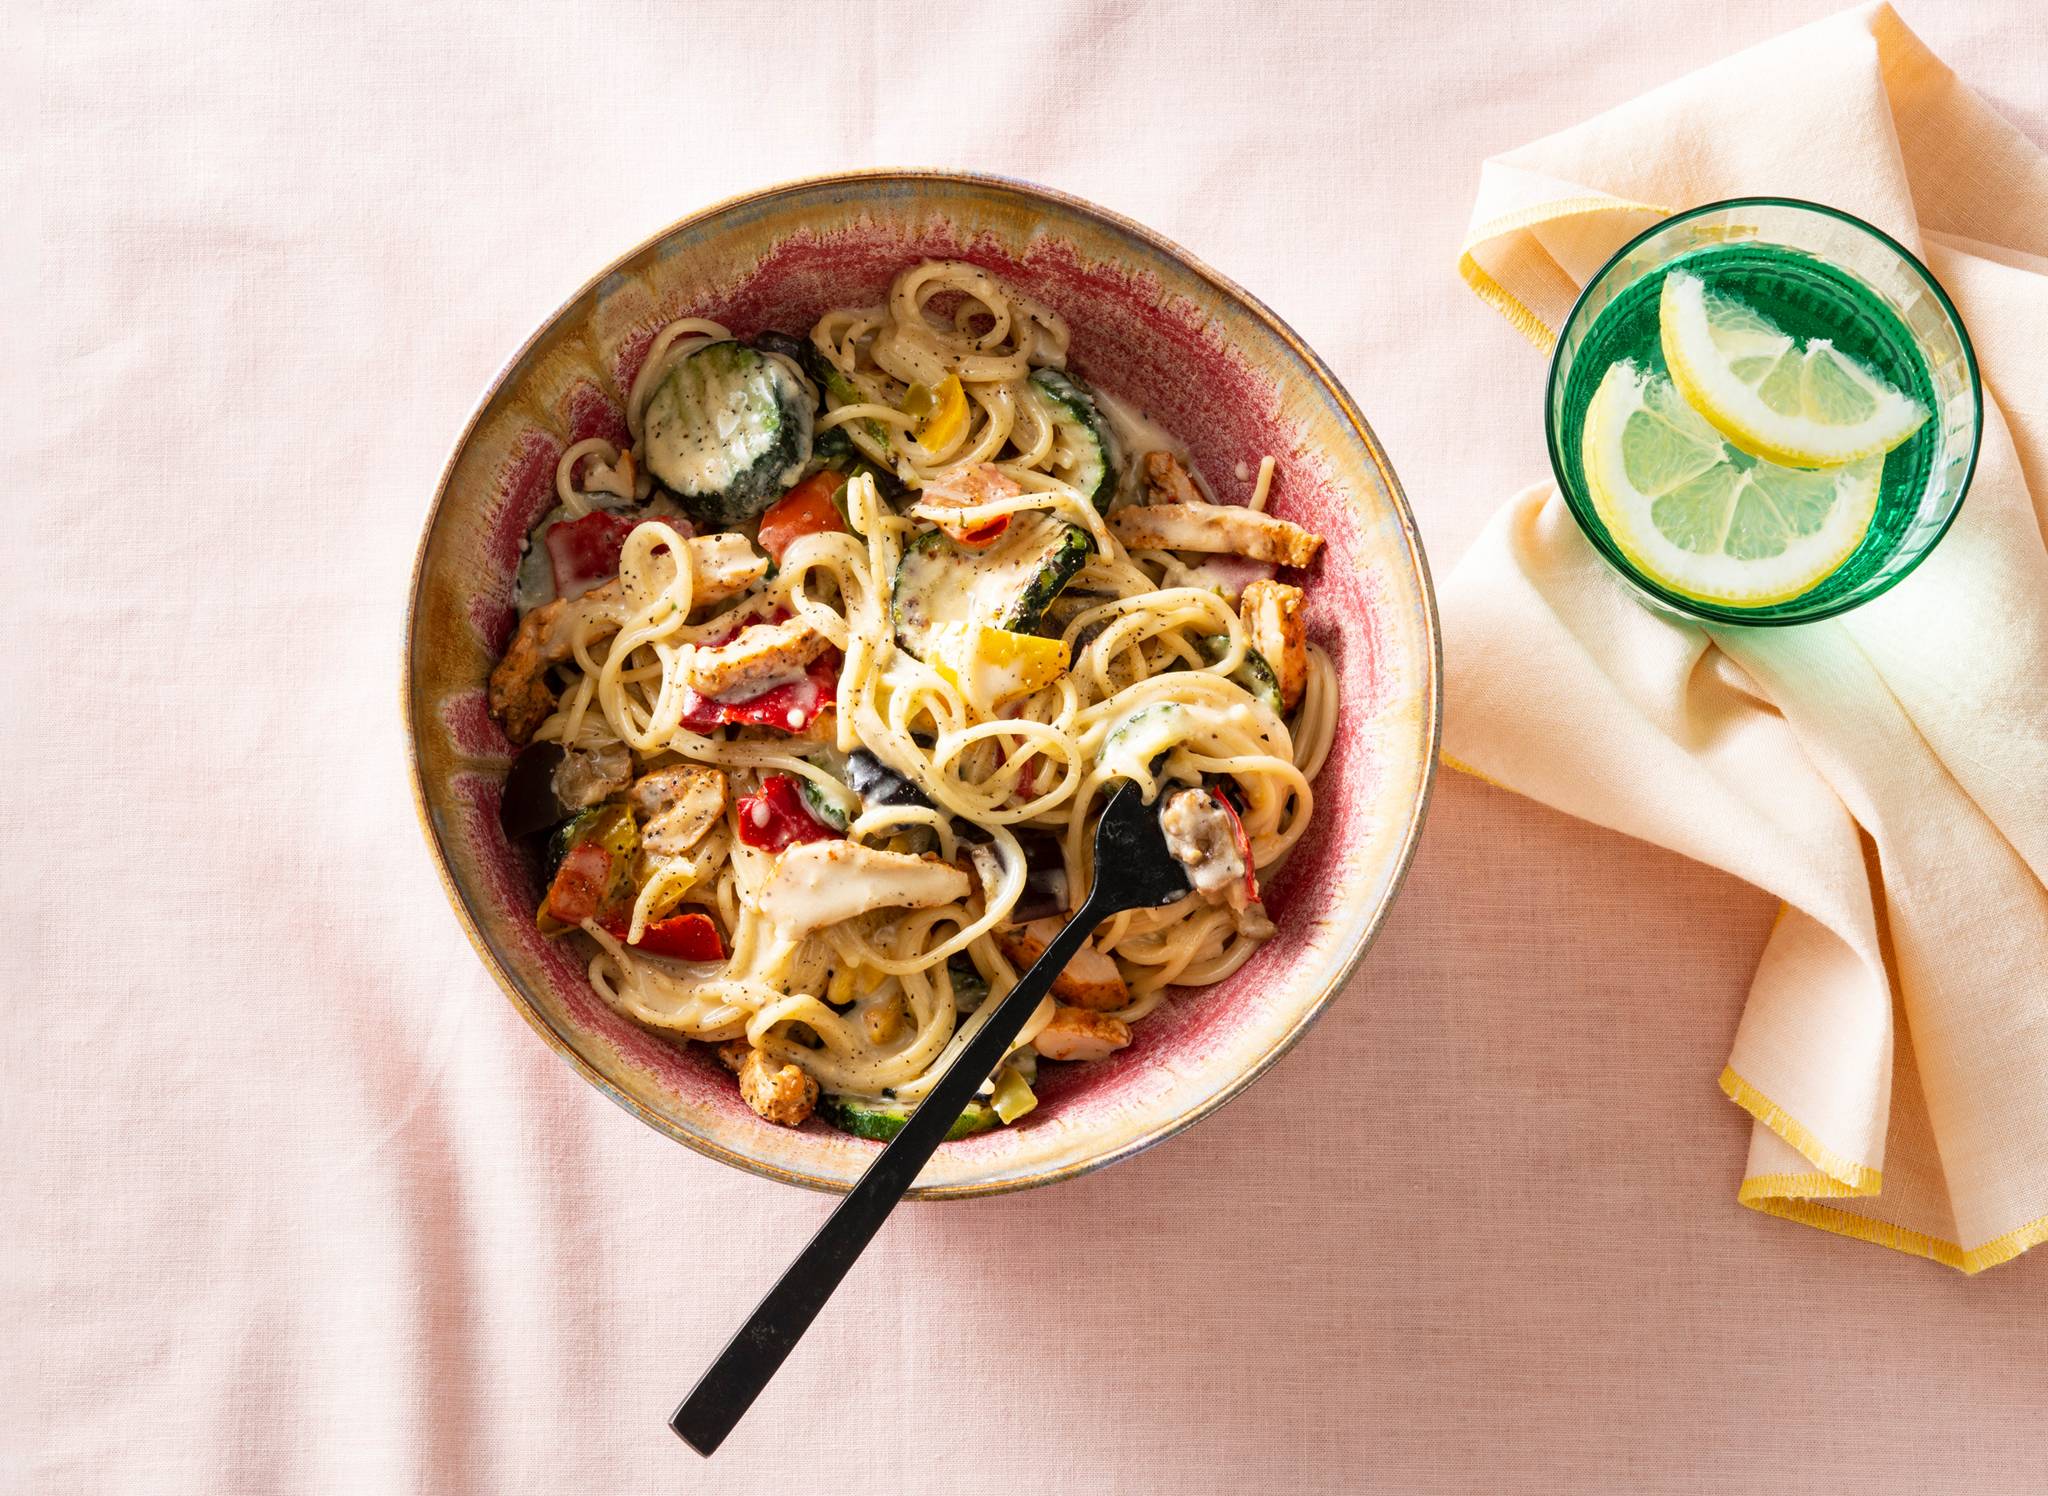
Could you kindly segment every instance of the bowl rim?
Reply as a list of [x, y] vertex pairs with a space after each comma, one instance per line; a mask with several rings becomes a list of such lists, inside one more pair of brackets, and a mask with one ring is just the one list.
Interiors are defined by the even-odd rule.
[[[1645, 596], [1652, 606], [1678, 614], [1690, 622], [1715, 627], [1770, 628], [1803, 625], [1840, 616], [1889, 592], [1921, 565], [1947, 535], [1967, 498], [1981, 453], [1985, 394], [1974, 344], [1959, 309], [1926, 262], [1896, 238], [1856, 214], [1816, 200], [1774, 195], [1748, 195], [1712, 200], [1668, 215], [1633, 235], [1608, 258], [1580, 290], [1560, 327], [1547, 365], [1544, 390], [1545, 436], [1553, 478], [1583, 536], [1626, 583]], [[1839, 597], [1801, 612], [1774, 614], [1691, 598], [1663, 587], [1629, 560], [1612, 540], [1596, 529], [1565, 476], [1566, 468], [1557, 418], [1557, 380], [1570, 333], [1601, 282], [1644, 242], [1675, 226], [1712, 213], [1751, 208], [1784, 208], [1810, 213], [1850, 225], [1897, 254], [1932, 292], [1957, 335], [1965, 359], [1973, 408], [1970, 451], [1959, 486], [1934, 532], [1911, 558], [1874, 592]]]
[[1427, 653], [1422, 689], [1426, 700], [1421, 778], [1386, 888], [1358, 940], [1298, 1019], [1251, 1064], [1193, 1107], [1105, 1152], [1027, 1175], [950, 1185], [914, 1187], [905, 1197], [914, 1200], [964, 1199], [1009, 1193], [1062, 1182], [1128, 1159], [1188, 1129], [1239, 1096], [1295, 1046], [1362, 965], [1409, 875], [1435, 785], [1442, 734], [1442, 637], [1434, 586], [1414, 516], [1387, 455], [1359, 407], [1333, 372], [1284, 319], [1258, 298], [1186, 250], [1140, 223], [1084, 199], [1021, 178], [944, 168], [876, 167], [800, 176], [729, 196], [677, 218], [617, 255], [542, 319], [491, 376], [449, 449], [423, 521], [408, 588], [399, 687], [408, 776], [415, 812], [443, 890], [466, 938], [493, 980], [530, 1027], [587, 1082], [641, 1122], [693, 1151], [762, 1178], [838, 1196], [852, 1185], [762, 1161], [692, 1132], [622, 1090], [552, 1027], [497, 956], [466, 893], [457, 882], [428, 802], [414, 695], [415, 643], [427, 557], [459, 460], [514, 371], [568, 313], [623, 267], [682, 231], [749, 204], [813, 189], [897, 182], [942, 183], [1022, 195], [1105, 225], [1174, 261], [1222, 296], [1237, 301], [1306, 363], [1357, 437], [1387, 492], [1419, 590]]

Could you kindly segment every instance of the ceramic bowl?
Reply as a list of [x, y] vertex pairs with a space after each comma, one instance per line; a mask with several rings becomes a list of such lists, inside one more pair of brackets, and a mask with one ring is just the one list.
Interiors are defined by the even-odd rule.
[[658, 327], [682, 315], [712, 316], [744, 336], [772, 327], [801, 333], [831, 305], [878, 302], [895, 273], [925, 256], [970, 260], [1062, 312], [1072, 329], [1071, 363], [1084, 377], [1139, 405], [1186, 442], [1225, 500], [1246, 498], [1261, 455], [1279, 459], [1271, 509], [1319, 531], [1328, 542], [1309, 585], [1308, 630], [1334, 657], [1341, 681], [1342, 725], [1316, 788], [1313, 825], [1267, 890], [1279, 935], [1225, 983], [1177, 992], [1106, 1062], [1044, 1070], [1040, 1105], [1023, 1124], [943, 1145], [922, 1176], [920, 1197], [962, 1197], [1058, 1181], [1131, 1155], [1212, 1113], [1280, 1058], [1339, 991], [1366, 951], [1403, 879], [1419, 832], [1437, 758], [1440, 662], [1435, 608], [1415, 527], [1391, 467], [1359, 411], [1324, 364], [1267, 307], [1158, 236], [1101, 208], [1021, 182], [945, 173], [875, 172], [800, 181], [750, 194], [690, 216], [623, 257], [581, 289], [512, 356], [456, 442], [427, 518], [413, 577], [403, 693], [421, 823], [455, 909], [488, 969], [533, 1028], [590, 1082], [646, 1123], [698, 1151], [775, 1180], [831, 1191], [849, 1186], [877, 1148], [815, 1122], [791, 1131], [755, 1117], [711, 1053], [643, 1029], [610, 1009], [587, 982], [584, 956], [535, 932], [538, 868], [498, 830], [497, 805], [511, 747], [485, 712], [484, 682], [514, 623], [511, 585], [523, 535], [552, 504], [553, 469], [564, 445], [592, 434], [623, 438], [622, 396]]

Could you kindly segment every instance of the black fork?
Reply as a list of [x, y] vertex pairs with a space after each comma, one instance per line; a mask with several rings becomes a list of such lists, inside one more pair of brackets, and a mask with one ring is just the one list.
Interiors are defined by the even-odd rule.
[[1059, 973], [1104, 920], [1122, 911], [1170, 904], [1191, 891], [1184, 869], [1166, 848], [1157, 806], [1146, 804], [1137, 786], [1127, 782], [1106, 805], [1095, 834], [1093, 886], [1083, 904], [965, 1045], [957, 1058], [740, 1328], [672, 1415], [670, 1426], [691, 1447], [706, 1457], [716, 1450], [769, 1382], [1010, 1046]]

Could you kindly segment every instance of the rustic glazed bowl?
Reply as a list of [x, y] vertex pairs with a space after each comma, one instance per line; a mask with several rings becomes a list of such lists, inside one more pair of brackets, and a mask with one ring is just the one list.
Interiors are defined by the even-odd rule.
[[815, 1121], [791, 1131], [756, 1118], [710, 1053], [647, 1031], [609, 1009], [586, 980], [584, 955], [535, 932], [538, 869], [500, 833], [496, 809], [511, 748], [485, 711], [484, 682], [513, 625], [512, 583], [523, 535], [553, 503], [553, 470], [564, 445], [595, 434], [623, 441], [622, 397], [659, 326], [682, 315], [712, 316], [744, 336], [772, 327], [800, 334], [831, 305], [878, 302], [895, 273], [925, 256], [976, 262], [1063, 313], [1072, 329], [1071, 364], [1086, 378], [1135, 403], [1187, 442], [1224, 499], [1248, 497], [1247, 473], [1269, 452], [1280, 461], [1271, 507], [1327, 538], [1309, 589], [1308, 630], [1334, 657], [1341, 682], [1342, 724], [1318, 782], [1312, 827], [1267, 890], [1279, 935], [1225, 983], [1179, 992], [1137, 1028], [1132, 1045], [1102, 1063], [1042, 1070], [1041, 1105], [1020, 1125], [945, 1144], [924, 1172], [918, 1197], [970, 1196], [1058, 1181], [1131, 1155], [1215, 1111], [1281, 1057], [1343, 985], [1368, 947], [1408, 868], [1432, 781], [1439, 725], [1439, 649], [1434, 606], [1417, 534], [1394, 474], [1362, 416], [1326, 366], [1265, 306], [1157, 235], [1092, 205], [1015, 181], [942, 173], [874, 172], [801, 181], [738, 198], [682, 220], [588, 283], [512, 357], [456, 443], [428, 517], [413, 580], [403, 695], [421, 820], [454, 907], [489, 970], [533, 1028], [592, 1083], [647, 1124], [708, 1155], [772, 1179], [830, 1191], [847, 1188], [877, 1149]]

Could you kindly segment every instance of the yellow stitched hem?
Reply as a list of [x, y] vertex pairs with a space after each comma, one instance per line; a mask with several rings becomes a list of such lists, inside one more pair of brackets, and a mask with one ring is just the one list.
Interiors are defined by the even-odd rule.
[[1727, 1096], [1833, 1180], [1847, 1187], [1842, 1193], [1861, 1196], [1878, 1195], [1882, 1184], [1881, 1171], [1842, 1156], [1825, 1146], [1810, 1129], [1786, 1112], [1730, 1068], [1724, 1068], [1718, 1083]]
[[1751, 1176], [1744, 1179], [1737, 1194], [1740, 1203], [1749, 1204], [1761, 1199], [1785, 1197], [1810, 1198], [1831, 1198], [1854, 1197], [1858, 1192], [1851, 1186], [1820, 1172], [1797, 1174], [1775, 1174]]
[[1672, 209], [1601, 197], [1585, 197], [1532, 206], [1491, 220], [1470, 234], [1457, 260], [1459, 273], [1476, 295], [1504, 316], [1514, 328], [1541, 350], [1548, 352], [1556, 342], [1556, 333], [1480, 265], [1472, 252], [1475, 246], [1501, 235], [1569, 217], [1612, 211], [1645, 212], [1669, 217]]
[[1555, 345], [1556, 335], [1539, 317], [1482, 268], [1469, 251], [1462, 251], [1458, 263], [1458, 271], [1475, 294], [1501, 314], [1519, 332], [1540, 350], [1547, 352]]
[[1491, 776], [1471, 765], [1446, 753], [1439, 753], [1439, 761], [1442, 765], [1458, 772], [1478, 779], [1497, 788], [1513, 793], [1512, 789]]
[[1764, 1197], [1742, 1201], [1753, 1210], [1932, 1260], [1970, 1276], [2011, 1260], [2048, 1239], [2048, 1216], [1971, 1249], [1882, 1221], [1859, 1216], [1812, 1200]]
[[2012, 1260], [2036, 1245], [2048, 1240], [2048, 1217], [2044, 1217], [1962, 1253], [1962, 1271], [1972, 1274]]
[[1742, 1200], [1753, 1210], [1939, 1262], [1968, 1273], [1964, 1254], [1958, 1246], [1918, 1232], [1854, 1214], [1811, 1200], [1771, 1196]]

